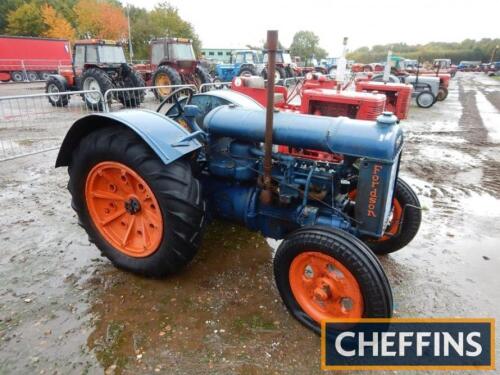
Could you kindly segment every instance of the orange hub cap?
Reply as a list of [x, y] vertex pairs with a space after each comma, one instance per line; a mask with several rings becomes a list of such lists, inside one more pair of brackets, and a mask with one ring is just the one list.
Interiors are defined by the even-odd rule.
[[104, 239], [116, 249], [131, 257], [146, 257], [155, 252], [161, 243], [163, 234], [163, 220], [160, 207], [152, 191], [148, 185], [139, 175], [126, 165], [116, 162], [106, 161], [98, 164], [92, 168], [87, 177], [85, 189], [85, 197], [89, 214], [95, 226]]
[[358, 282], [351, 272], [342, 264], [332, 257], [322, 253], [310, 251], [302, 253], [293, 259], [289, 271], [289, 279], [292, 292], [299, 305], [310, 317], [318, 323], [325, 319], [340, 318], [361, 318], [364, 310], [363, 303], [363, 297]]

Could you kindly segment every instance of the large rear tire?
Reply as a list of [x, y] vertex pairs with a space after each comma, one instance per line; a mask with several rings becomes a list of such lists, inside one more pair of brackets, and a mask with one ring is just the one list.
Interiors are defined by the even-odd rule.
[[141, 74], [135, 71], [131, 71], [123, 80], [124, 87], [131, 89], [127, 91], [121, 91], [117, 92], [117, 97], [124, 107], [130, 108], [134, 108], [139, 106], [144, 100], [145, 95], [145, 91], [137, 88], [141, 88], [145, 87], [145, 83], [143, 79]]
[[199, 89], [202, 84], [211, 83], [211, 78], [207, 70], [200, 65], [198, 65], [195, 70], [196, 83], [197, 88]]
[[85, 71], [82, 76], [81, 79], [82, 90], [87, 91], [98, 91], [101, 95], [94, 93], [85, 93], [81, 95], [88, 109], [94, 111], [104, 111], [104, 102], [107, 100], [111, 101], [111, 98], [105, 98], [105, 93], [109, 90], [114, 88], [113, 82], [106, 72], [98, 68], [90, 68]]
[[[180, 74], [176, 70], [171, 67], [167, 65], [162, 65], [157, 68], [153, 75], [152, 81], [154, 86], [159, 86], [182, 85], [182, 80]], [[163, 88], [158, 88], [154, 89], [154, 94], [157, 99], [162, 100], [166, 97], [172, 92], [172, 88], [165, 87]]]
[[384, 271], [377, 258], [364, 243], [348, 233], [332, 228], [314, 226], [299, 229], [287, 236], [278, 249], [274, 261], [274, 274], [278, 290], [287, 308], [297, 320], [308, 328], [319, 334], [321, 321], [325, 319], [342, 318], [388, 318], [392, 316], [393, 302], [391, 289]]
[[276, 66], [275, 75], [275, 83], [277, 84], [280, 82], [284, 83], [283, 82], [283, 80], [286, 79], [286, 72], [284, 68], [280, 66]]
[[178, 271], [194, 257], [200, 244], [205, 214], [200, 182], [192, 175], [189, 159], [177, 160], [165, 166], [152, 150], [132, 131], [118, 127], [108, 127], [91, 133], [82, 139], [78, 146], [74, 151], [69, 171], [70, 178], [68, 188], [72, 196], [72, 205], [77, 213], [81, 224], [87, 232], [90, 239], [115, 266], [134, 273], [152, 277], [161, 277]]

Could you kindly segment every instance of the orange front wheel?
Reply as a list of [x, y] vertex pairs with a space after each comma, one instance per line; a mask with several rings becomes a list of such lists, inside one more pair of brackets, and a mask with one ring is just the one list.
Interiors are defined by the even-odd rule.
[[[363, 238], [364, 242], [370, 247], [372, 251], [379, 255], [391, 253], [401, 249], [411, 242], [418, 232], [421, 222], [421, 206], [418, 197], [410, 186], [403, 180], [398, 178], [394, 194], [392, 212], [388, 226], [385, 231], [384, 235], [380, 238], [366, 237]], [[349, 192], [349, 199], [356, 201], [356, 190]]]
[[364, 244], [348, 233], [337, 229], [313, 226], [300, 229], [287, 236], [278, 249], [274, 261], [274, 272], [278, 289], [285, 304], [294, 317], [307, 327], [319, 334], [321, 321], [337, 318], [360, 318], [364, 317], [385, 318], [392, 316], [392, 295], [388, 280], [378, 260]]

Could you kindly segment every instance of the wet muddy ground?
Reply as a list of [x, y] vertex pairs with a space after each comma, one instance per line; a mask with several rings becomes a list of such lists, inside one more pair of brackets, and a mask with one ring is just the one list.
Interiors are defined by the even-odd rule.
[[[205, 373], [226, 374], [313, 374], [320, 373], [319, 338], [301, 326], [286, 312], [274, 284], [272, 270], [273, 245], [257, 234], [227, 223], [214, 223], [208, 228], [202, 249], [191, 265], [179, 275], [163, 280], [149, 280], [118, 271], [89, 243], [70, 206], [66, 170], [53, 168], [56, 151], [0, 163], [0, 245], [0, 373], [65, 374]], [[416, 190], [424, 207], [422, 227], [415, 240], [400, 252], [380, 258], [392, 284], [396, 317], [499, 317], [500, 306], [500, 82], [480, 74], [460, 74], [452, 81], [449, 99], [427, 110], [412, 107], [410, 119], [403, 124], [407, 143], [401, 174]]]

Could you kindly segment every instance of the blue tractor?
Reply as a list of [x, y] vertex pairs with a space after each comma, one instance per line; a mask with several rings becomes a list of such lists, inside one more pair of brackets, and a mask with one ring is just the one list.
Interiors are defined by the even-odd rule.
[[218, 64], [215, 68], [215, 76], [213, 82], [231, 82], [234, 77], [245, 75], [261, 75], [265, 66], [263, 62], [263, 55], [261, 51], [255, 50], [243, 50], [239, 51], [234, 51], [231, 56], [231, 60], [229, 64]]
[[[177, 90], [163, 100], [157, 111], [135, 110], [88, 115], [75, 122], [65, 137], [55, 167], [68, 166], [72, 204], [91, 241], [119, 268], [149, 277], [160, 277], [179, 271], [197, 254], [205, 224], [216, 218], [240, 224], [267, 237], [282, 240], [274, 258], [274, 273], [278, 290], [287, 308], [303, 324], [319, 334], [321, 320], [335, 318], [387, 318], [392, 315], [393, 303], [390, 285], [382, 267], [373, 252], [384, 254], [403, 248], [417, 233], [420, 222], [420, 206], [414, 191], [398, 177], [403, 143], [403, 133], [394, 115], [385, 112], [375, 122], [280, 112], [273, 115], [272, 144], [342, 154], [341, 163], [329, 163], [271, 151], [270, 142], [263, 146], [266, 136], [266, 112], [256, 104], [247, 108], [237, 104], [215, 105], [232, 101], [230, 96], [191, 95], [180, 101]], [[175, 108], [163, 115], [163, 107], [173, 99]], [[201, 107], [192, 103], [207, 104]]]

